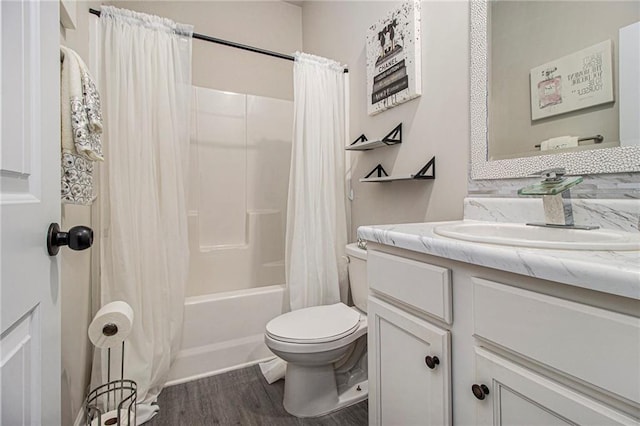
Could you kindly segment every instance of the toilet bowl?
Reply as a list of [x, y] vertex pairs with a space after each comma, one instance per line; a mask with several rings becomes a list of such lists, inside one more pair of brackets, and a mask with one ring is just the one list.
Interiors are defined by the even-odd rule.
[[[350, 307], [342, 303], [306, 308], [286, 313], [271, 320], [266, 326], [265, 343], [274, 354], [287, 361], [284, 398], [283, 404], [286, 411], [295, 416], [302, 417], [313, 417], [323, 415], [366, 399], [367, 395], [366, 364], [366, 338], [367, 328], [366, 305], [367, 289], [366, 284], [366, 251], [360, 249], [353, 243], [346, 247], [349, 258], [349, 276], [351, 292], [356, 306]], [[362, 368], [363, 364], [365, 371], [351, 376], [356, 378], [356, 383], [342, 380], [339, 386], [336, 376], [350, 369]], [[364, 362], [357, 361], [364, 357]]]

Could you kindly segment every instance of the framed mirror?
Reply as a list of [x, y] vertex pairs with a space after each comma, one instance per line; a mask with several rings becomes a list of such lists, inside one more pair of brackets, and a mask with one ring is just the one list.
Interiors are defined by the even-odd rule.
[[[518, 72], [524, 75], [517, 75], [520, 94], [514, 105], [502, 109], [506, 115], [520, 108], [520, 118], [506, 116], [499, 120], [491, 114], [491, 102], [496, 96], [490, 96], [491, 69], [502, 65], [492, 64], [492, 55], [498, 57], [490, 41], [497, 37], [492, 32], [491, 6], [493, 2], [482, 0], [474, 0], [470, 2], [471, 12], [470, 26], [471, 58], [470, 106], [471, 120], [471, 179], [496, 179], [524, 177], [549, 168], [564, 167], [569, 174], [590, 174], [632, 172], [640, 171], [640, 140], [620, 140], [618, 128], [613, 129], [611, 122], [617, 124], [620, 114], [630, 116], [632, 131], [640, 125], [639, 111], [617, 111], [621, 108], [618, 93], [620, 81], [619, 47], [617, 37], [609, 37], [605, 34], [596, 37], [607, 37], [612, 40], [611, 70], [614, 90], [613, 101], [553, 115], [542, 119], [534, 119], [532, 112], [537, 105], [538, 98], [531, 102], [537, 94], [531, 84], [531, 77], [527, 70], [554, 60], [564, 59], [551, 49], [541, 45], [539, 36], [531, 46], [518, 46], [521, 55], [531, 51], [533, 45], [539, 52], [531, 64], [524, 64]], [[540, 144], [542, 140], [531, 141], [531, 134], [539, 134], [541, 138], [575, 134], [580, 127], [562, 127], [562, 123], [582, 119], [584, 128], [589, 124], [594, 135], [576, 134], [580, 138], [595, 136], [602, 119], [605, 143], [551, 151], [536, 150], [535, 143]], [[509, 135], [507, 143], [515, 145], [525, 139], [524, 148], [503, 155], [491, 145], [490, 137], [500, 133]], [[553, 9], [561, 3], [572, 3], [576, 7], [589, 8], [591, 2], [530, 2], [542, 5], [551, 15], [558, 12]], [[504, 128], [490, 127], [510, 120], [520, 120], [524, 126], [519, 133], [513, 131], [505, 132]], [[637, 85], [625, 91], [625, 103], [637, 107], [640, 89]], [[533, 29], [545, 32], [544, 23], [553, 20], [543, 17], [536, 17]], [[580, 45], [566, 49], [564, 54], [580, 53], [591, 45]], [[631, 61], [631, 67], [637, 67], [640, 61], [636, 49]], [[497, 2], [515, 7], [525, 2]], [[520, 15], [533, 22], [530, 10]], [[553, 133], [545, 133], [539, 130], [545, 126], [551, 128]], [[638, 2], [624, 2], [640, 10]], [[625, 23], [608, 31], [617, 31]], [[601, 112], [608, 114], [609, 118], [602, 118]], [[585, 26], [583, 31], [589, 31], [589, 26]], [[629, 93], [635, 97], [629, 101]], [[516, 24], [515, 29], [523, 29]], [[526, 112], [526, 120], [521, 119]], [[565, 83], [564, 90], [570, 85]]]

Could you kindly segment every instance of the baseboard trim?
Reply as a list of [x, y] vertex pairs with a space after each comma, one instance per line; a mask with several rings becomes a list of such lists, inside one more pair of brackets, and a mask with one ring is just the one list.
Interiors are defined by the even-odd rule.
[[253, 365], [274, 356], [264, 343], [264, 335], [263, 333], [209, 345], [183, 350], [179, 352], [170, 370], [166, 386], [170, 386], [202, 378]]
[[231, 366], [213, 371], [210, 371], [190, 376], [172, 380], [168, 382], [164, 385], [165, 388], [168, 387], [185, 383], [225, 373], [231, 371], [240, 369], [248, 367], [273, 359], [273, 355], [269, 357]]

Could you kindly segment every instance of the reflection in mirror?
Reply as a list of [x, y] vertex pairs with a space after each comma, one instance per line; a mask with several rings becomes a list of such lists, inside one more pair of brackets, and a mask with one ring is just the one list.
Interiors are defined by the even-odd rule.
[[[489, 88], [488, 123], [489, 159], [493, 160], [572, 151], [620, 146], [620, 92], [633, 93], [617, 73], [628, 59], [620, 49], [620, 30], [640, 21], [640, 1], [490, 1], [488, 10]], [[636, 37], [635, 61], [638, 61], [638, 41]], [[589, 138], [597, 135], [603, 136], [595, 140]], [[638, 91], [636, 87], [635, 93], [637, 105]], [[639, 126], [636, 114], [635, 125]]]
[[[504, 63], [499, 66], [490, 60], [490, 54], [500, 56], [491, 42], [498, 37], [490, 23], [490, 10], [495, 2], [484, 0], [470, 0], [470, 72], [471, 178], [475, 180], [525, 177], [545, 169], [563, 167], [569, 175], [632, 172], [640, 172], [640, 78], [640, 2], [542, 1], [496, 1], [496, 8], [502, 3], [508, 13], [502, 20], [511, 20], [510, 24], [519, 32], [528, 28], [534, 32], [526, 39], [520, 35], [507, 36], [500, 42], [514, 53], [501, 56]], [[603, 135], [604, 143], [550, 150], [549, 146], [588, 143], [577, 139]], [[536, 3], [548, 13], [533, 17], [527, 3]], [[576, 21], [572, 24], [560, 8], [577, 6], [572, 16]], [[496, 150], [488, 138], [496, 139], [497, 134], [502, 140], [503, 152]], [[585, 21], [592, 8], [599, 8], [594, 21]], [[631, 7], [631, 12], [612, 12], [618, 6], [622, 8]], [[607, 27], [606, 34], [594, 29], [600, 26]], [[622, 15], [622, 19], [612, 25], [613, 17]], [[501, 78], [491, 76], [497, 67], [500, 74]], [[534, 146], [544, 144], [548, 150], [542, 151]], [[571, 76], [564, 84], [560, 76]], [[488, 85], [495, 86], [491, 95]], [[569, 41], [579, 42], [569, 45]]]

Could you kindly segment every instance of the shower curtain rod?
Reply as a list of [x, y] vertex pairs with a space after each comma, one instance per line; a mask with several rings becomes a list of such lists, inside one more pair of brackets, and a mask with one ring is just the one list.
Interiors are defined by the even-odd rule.
[[[201, 34], [193, 32], [192, 38], [206, 41], [253, 52], [258, 53], [291, 61], [295, 61], [295, 58], [292, 56], [251, 46], [238, 43]], [[89, 12], [99, 17], [101, 15], [101, 11], [91, 8], [90, 7]], [[348, 74], [349, 70], [346, 67], [343, 72]]]

